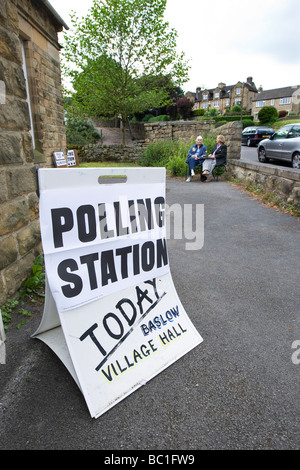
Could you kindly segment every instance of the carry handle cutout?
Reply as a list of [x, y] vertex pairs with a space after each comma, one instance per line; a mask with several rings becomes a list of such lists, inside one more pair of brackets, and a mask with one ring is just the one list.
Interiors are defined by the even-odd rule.
[[119, 175], [115, 174], [117, 175], [100, 175], [98, 178], [98, 183], [101, 184], [115, 184], [126, 183], [127, 181], [127, 176], [125, 175]]

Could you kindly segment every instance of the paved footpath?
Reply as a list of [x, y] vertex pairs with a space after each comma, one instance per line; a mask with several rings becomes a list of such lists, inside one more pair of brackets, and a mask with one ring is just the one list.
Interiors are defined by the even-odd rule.
[[185, 251], [186, 240], [169, 240], [168, 245], [172, 276], [179, 296], [188, 314], [205, 341], [200, 345], [141, 388], [96, 420], [91, 419], [83, 397], [77, 386], [63, 365], [50, 349], [41, 342], [30, 338], [41, 320], [37, 314], [19, 330], [12, 328], [7, 333], [7, 365], [0, 365], [0, 449], [82, 449], [127, 450], [150, 450], [191, 451], [209, 449], [299, 449], [300, 437], [300, 411], [299, 382], [300, 364], [292, 362], [292, 354], [299, 362], [300, 356], [291, 346], [300, 339], [299, 294], [300, 226], [299, 219], [267, 207], [228, 183], [221, 181], [202, 184], [198, 181], [187, 184], [181, 180], [169, 179], [167, 183], [167, 204], [204, 204], [205, 237], [203, 249], [196, 251]]

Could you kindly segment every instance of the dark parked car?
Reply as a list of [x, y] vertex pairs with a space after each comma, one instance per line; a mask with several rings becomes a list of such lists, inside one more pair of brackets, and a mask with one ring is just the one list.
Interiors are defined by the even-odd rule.
[[257, 146], [260, 141], [273, 135], [275, 131], [273, 128], [267, 127], [261, 127], [254, 126], [250, 127], [246, 127], [242, 132], [242, 144], [246, 144], [248, 147], [253, 146]]
[[281, 128], [269, 139], [262, 140], [258, 147], [258, 160], [261, 162], [267, 162], [271, 159], [282, 160], [290, 162], [293, 168], [300, 168], [300, 123], [286, 125]]

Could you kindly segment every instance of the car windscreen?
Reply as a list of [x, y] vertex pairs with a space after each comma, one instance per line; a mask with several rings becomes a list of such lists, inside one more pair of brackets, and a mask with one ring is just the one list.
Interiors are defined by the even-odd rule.
[[280, 129], [273, 135], [273, 139], [271, 140], [282, 139], [286, 138], [288, 134], [290, 129], [291, 129], [291, 126], [287, 126]]

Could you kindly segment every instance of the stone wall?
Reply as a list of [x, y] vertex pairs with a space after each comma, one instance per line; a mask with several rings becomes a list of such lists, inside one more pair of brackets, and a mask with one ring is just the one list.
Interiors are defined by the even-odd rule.
[[[54, 149], [65, 147], [64, 125], [58, 56], [59, 46], [56, 39], [57, 35], [52, 16], [48, 17], [44, 5], [34, 0], [1, 0], [0, 5], [0, 175], [0, 305], [4, 303], [9, 296], [13, 296], [30, 273], [35, 257], [41, 250], [36, 174], [36, 164], [43, 162], [43, 166], [52, 166], [51, 154]], [[35, 141], [37, 145], [33, 149], [33, 144], [29, 103], [24, 72], [22, 50], [20, 38], [24, 40], [30, 86]]]
[[210, 130], [214, 129], [215, 123], [213, 120], [203, 120], [199, 121], [178, 121], [170, 122], [172, 121], [162, 122], [148, 122], [144, 124], [145, 134], [145, 143], [148, 144], [155, 141], [164, 140], [181, 140], [185, 142], [188, 142], [192, 140], [195, 140], [198, 135], [203, 135], [208, 134]]
[[300, 210], [300, 174], [296, 171], [285, 169], [283, 170], [272, 165], [256, 163], [257, 164], [234, 160], [229, 160], [227, 175], [230, 177], [234, 177], [249, 182], [251, 182], [260, 187], [264, 193], [273, 193], [283, 201], [293, 205]]
[[[198, 135], [202, 135], [205, 141], [205, 136], [223, 134], [225, 138], [228, 149], [228, 156], [232, 159], [240, 159], [241, 151], [241, 132], [242, 126], [240, 122], [231, 122], [215, 129], [214, 125], [214, 121], [190, 121], [186, 122], [160, 122], [140, 124], [138, 128], [133, 128], [133, 132], [138, 132], [139, 136], [143, 135], [144, 139], [137, 142], [134, 146], [130, 146], [121, 148], [120, 145], [104, 145], [100, 144], [83, 146], [78, 151], [80, 161], [84, 162], [125, 161], [136, 161], [142, 154], [143, 148], [153, 142], [164, 140], [181, 140], [184, 142], [194, 141]], [[144, 126], [144, 131], [140, 128]]]
[[139, 144], [132, 146], [128, 146], [122, 147], [119, 145], [114, 145], [90, 144], [77, 149], [78, 155], [81, 162], [90, 162], [88, 163], [97, 162], [135, 162], [142, 154], [143, 146]]
[[194, 141], [198, 135], [202, 135], [204, 139], [207, 134], [216, 136], [219, 134], [223, 134], [226, 140], [229, 158], [236, 159], [240, 159], [241, 151], [241, 136], [242, 124], [236, 121], [228, 123], [215, 129], [215, 123], [212, 119], [208, 121], [203, 120], [199, 121], [167, 122], [145, 123], [145, 143], [148, 144], [154, 141], [163, 140], [181, 140], [184, 142]]

